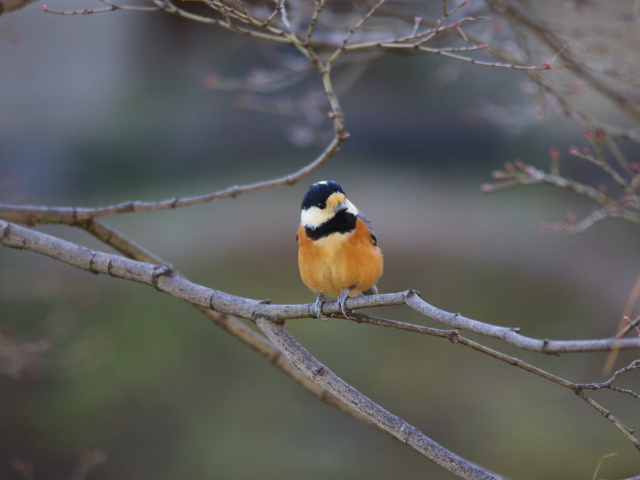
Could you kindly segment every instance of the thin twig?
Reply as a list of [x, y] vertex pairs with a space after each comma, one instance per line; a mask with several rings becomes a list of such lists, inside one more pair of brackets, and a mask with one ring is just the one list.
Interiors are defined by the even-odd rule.
[[308, 27], [305, 42], [306, 45], [310, 45], [315, 28], [320, 16], [326, 5], [327, 0], [317, 0], [317, 5], [314, 11]]
[[266, 181], [240, 186], [233, 186], [213, 193], [200, 196], [181, 198], [175, 198], [154, 202], [132, 201], [106, 207], [91, 208], [19, 206], [0, 204], [0, 218], [13, 222], [28, 225], [35, 225], [45, 223], [54, 223], [72, 225], [79, 225], [92, 219], [126, 213], [155, 211], [172, 209], [190, 206], [228, 198], [235, 198], [243, 194], [270, 189], [282, 186], [291, 186], [317, 169], [329, 160], [338, 151], [341, 144], [346, 140], [347, 136], [343, 135], [336, 135], [322, 153], [313, 161], [298, 171], [282, 177]]

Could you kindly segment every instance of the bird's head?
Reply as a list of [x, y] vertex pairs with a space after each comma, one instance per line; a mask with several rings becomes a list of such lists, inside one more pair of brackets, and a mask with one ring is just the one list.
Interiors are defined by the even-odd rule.
[[354, 216], [358, 214], [357, 208], [347, 199], [344, 191], [341, 185], [334, 181], [323, 181], [312, 184], [302, 201], [301, 224], [308, 228], [314, 229], [319, 227], [339, 215], [350, 214]]

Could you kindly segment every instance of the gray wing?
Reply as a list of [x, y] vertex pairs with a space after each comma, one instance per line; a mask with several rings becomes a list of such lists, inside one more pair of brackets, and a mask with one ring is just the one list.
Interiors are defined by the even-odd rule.
[[367, 227], [371, 235], [372, 240], [375, 246], [376, 244], [377, 246], [377, 239], [374, 233], [374, 231], [370, 221], [369, 220], [362, 212], [358, 212], [357, 215], [365, 224]]

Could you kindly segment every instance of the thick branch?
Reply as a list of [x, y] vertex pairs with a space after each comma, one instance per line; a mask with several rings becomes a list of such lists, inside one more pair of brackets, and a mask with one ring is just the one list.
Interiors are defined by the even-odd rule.
[[[235, 317], [200, 306], [195, 307], [216, 325], [242, 342], [264, 357], [277, 368], [315, 396], [327, 403], [365, 423], [373, 425], [371, 421], [356, 412], [339, 399], [303, 375], [273, 344], [253, 330], [249, 328]], [[82, 227], [104, 243], [114, 248], [129, 258], [143, 262], [172, 267], [168, 263], [110, 227], [96, 220], [87, 223]], [[175, 275], [180, 274], [174, 270]]]
[[373, 420], [376, 425], [388, 432], [401, 441], [458, 476], [467, 479], [498, 479], [501, 478], [467, 461], [451, 452], [431, 439], [399, 417], [395, 416], [349, 385], [322, 364], [297, 342], [281, 323], [276, 322], [260, 315], [256, 320], [258, 326], [267, 336], [289, 359], [297, 367], [306, 375], [327, 390], [342, 400], [352, 408]]
[[[135, 261], [116, 255], [99, 252], [61, 239], [0, 220], [0, 244], [7, 247], [36, 252], [95, 274], [104, 274], [145, 284], [192, 304], [219, 312], [252, 320], [259, 316], [284, 319], [311, 318], [315, 316], [313, 303], [297, 305], [273, 305], [260, 301], [236, 296], [196, 284], [176, 274], [169, 267]], [[493, 325], [441, 310], [422, 300], [417, 292], [411, 291], [352, 298], [347, 299], [347, 308], [351, 310], [373, 307], [406, 305], [428, 317], [457, 329], [461, 329], [499, 339], [523, 349], [545, 353], [604, 352], [614, 349], [625, 350], [640, 350], [640, 338], [577, 340], [554, 340], [530, 338], [519, 334], [518, 329]], [[329, 302], [323, 305], [323, 314], [328, 315], [341, 315], [337, 302]]]
[[[396, 437], [438, 463], [466, 478], [496, 478], [447, 451], [402, 420], [381, 408], [327, 370], [324, 380], [320, 376], [325, 368], [297, 344], [284, 329], [275, 327], [275, 323], [283, 323], [285, 318], [312, 317], [315, 304], [297, 305], [271, 305], [267, 302], [242, 298], [192, 283], [167, 266], [140, 262], [100, 252], [0, 220], [0, 245], [36, 252], [96, 274], [101, 273], [146, 284], [199, 307], [215, 322], [240, 338], [247, 333], [229, 321], [228, 314], [252, 320], [268, 331], [279, 339], [278, 347], [296, 367], [301, 369], [311, 380], [337, 397], [335, 404], [341, 408], [349, 407], [380, 428]], [[538, 340], [522, 336], [514, 329], [491, 325], [437, 309], [420, 299], [416, 291], [395, 293], [349, 299], [347, 308], [354, 309], [375, 306], [404, 304], [425, 315], [456, 328], [469, 330], [488, 336], [498, 338], [523, 348], [548, 353], [640, 348], [640, 338], [569, 341]], [[571, 389], [620, 429], [640, 451], [640, 444], [633, 435], [633, 431], [620, 422], [613, 414], [584, 394], [584, 390], [605, 388], [596, 384], [585, 385], [575, 384], [513, 358], [487, 348], [460, 336], [458, 330], [444, 331], [382, 319], [373, 319], [372, 323], [400, 328], [447, 338], [454, 342], [460, 343]], [[281, 356], [265, 344], [248, 341], [251, 346], [275, 363]], [[88, 230], [103, 239], [114, 233], [95, 221]], [[130, 256], [139, 256], [158, 262], [155, 258], [132, 244], [123, 252]], [[340, 314], [340, 309], [335, 301], [324, 305], [325, 314]], [[613, 386], [614, 377], [606, 388], [633, 394], [637, 394]], [[322, 398], [322, 391], [313, 392]]]

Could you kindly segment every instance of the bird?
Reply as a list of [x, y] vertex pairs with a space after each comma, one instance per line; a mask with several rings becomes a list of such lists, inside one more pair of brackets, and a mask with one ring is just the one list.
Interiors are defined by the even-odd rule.
[[333, 181], [320, 181], [310, 186], [301, 203], [301, 220], [297, 231], [298, 255], [298, 262], [301, 279], [308, 288], [318, 294], [315, 305], [316, 318], [323, 318], [322, 309], [326, 294], [336, 297], [341, 311], [349, 319], [346, 309], [346, 298], [366, 294], [378, 294], [376, 284], [383, 273], [383, 256], [370, 222], [347, 197], [340, 183]]

